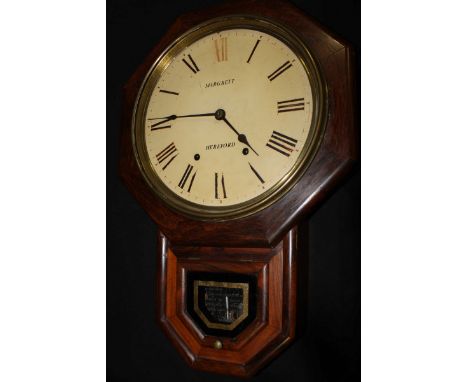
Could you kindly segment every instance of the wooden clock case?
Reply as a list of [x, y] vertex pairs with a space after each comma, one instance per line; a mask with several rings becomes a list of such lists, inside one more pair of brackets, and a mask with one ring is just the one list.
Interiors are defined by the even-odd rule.
[[[353, 105], [354, 70], [352, 49], [347, 43], [332, 34], [290, 3], [279, 0], [240, 0], [179, 16], [124, 87], [124, 96], [120, 162], [120, 175], [130, 191], [158, 226], [157, 318], [163, 330], [190, 366], [202, 370], [245, 377], [253, 375], [291, 342], [296, 334], [297, 305], [304, 308], [304, 304], [298, 304], [298, 281], [302, 275], [298, 262], [305, 260], [308, 255], [297, 226], [320, 202], [326, 198], [349, 171], [356, 157]], [[171, 209], [153, 192], [141, 174], [133, 152], [131, 130], [133, 109], [139, 89], [146, 74], [154, 62], [169, 44], [184, 32], [209, 19], [234, 14], [247, 14], [270, 18], [294, 31], [312, 52], [319, 65], [327, 87], [328, 116], [324, 137], [315, 157], [304, 174], [287, 194], [269, 207], [247, 217], [219, 222], [194, 220]], [[204, 334], [191, 320], [185, 305], [186, 275], [192, 271], [215, 272], [233, 272], [255, 275], [257, 282], [256, 316], [253, 322], [235, 338], [221, 338]]]

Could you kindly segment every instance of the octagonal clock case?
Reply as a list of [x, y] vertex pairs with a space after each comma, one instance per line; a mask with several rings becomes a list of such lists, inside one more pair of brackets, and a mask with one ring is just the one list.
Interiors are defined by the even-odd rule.
[[190, 366], [202, 370], [241, 376], [252, 376], [291, 342], [304, 320], [300, 317], [306, 308], [301, 294], [306, 282], [305, 267], [297, 264], [307, 261], [306, 235], [302, 235], [301, 220], [330, 193], [349, 171], [355, 158], [352, 51], [348, 44], [331, 34], [287, 1], [235, 1], [231, 3], [179, 16], [125, 86], [120, 163], [120, 174], [127, 187], [158, 226], [157, 315], [161, 327]]

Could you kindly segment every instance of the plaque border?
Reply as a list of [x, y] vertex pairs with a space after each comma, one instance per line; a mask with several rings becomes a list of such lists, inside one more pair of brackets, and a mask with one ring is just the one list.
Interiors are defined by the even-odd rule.
[[[244, 321], [248, 317], [249, 311], [249, 283], [229, 282], [210, 281], [200, 280], [194, 280], [194, 299], [193, 304], [194, 310], [207, 327], [213, 329], [219, 329], [226, 330], [230, 331], [234, 329]], [[208, 319], [200, 308], [198, 304], [198, 286], [212, 286], [236, 289], [243, 289], [243, 313], [233, 322], [229, 324], [216, 323], [212, 322]]]

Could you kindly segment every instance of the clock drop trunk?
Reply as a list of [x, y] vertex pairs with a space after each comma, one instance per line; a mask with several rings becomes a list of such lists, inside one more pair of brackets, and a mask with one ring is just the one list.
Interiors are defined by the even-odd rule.
[[297, 334], [296, 320], [298, 314], [304, 314], [303, 307], [305, 272], [298, 274], [299, 269], [307, 269], [304, 264], [298, 265], [298, 260], [305, 261], [307, 254], [303, 252], [299, 258], [298, 252], [305, 251], [305, 242], [299, 238], [301, 230], [294, 226], [275, 248], [246, 248], [177, 246], [173, 247], [163, 234], [159, 232], [157, 282], [157, 318], [164, 331], [188, 363], [196, 369], [245, 377], [252, 376], [290, 343]]

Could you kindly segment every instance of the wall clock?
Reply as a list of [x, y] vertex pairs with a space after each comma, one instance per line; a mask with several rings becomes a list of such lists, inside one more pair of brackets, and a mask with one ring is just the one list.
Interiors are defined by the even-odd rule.
[[337, 184], [350, 169], [355, 156], [352, 92], [352, 51], [346, 43], [333, 36], [296, 8], [284, 1], [235, 1], [179, 17], [128, 82], [125, 91], [120, 167], [121, 176], [131, 192], [158, 225], [157, 316], [164, 331], [188, 363], [197, 369], [240, 376], [251, 376], [272, 359], [294, 339], [304, 306], [299, 285], [305, 276], [298, 264], [309, 255], [301, 245], [300, 222]]

